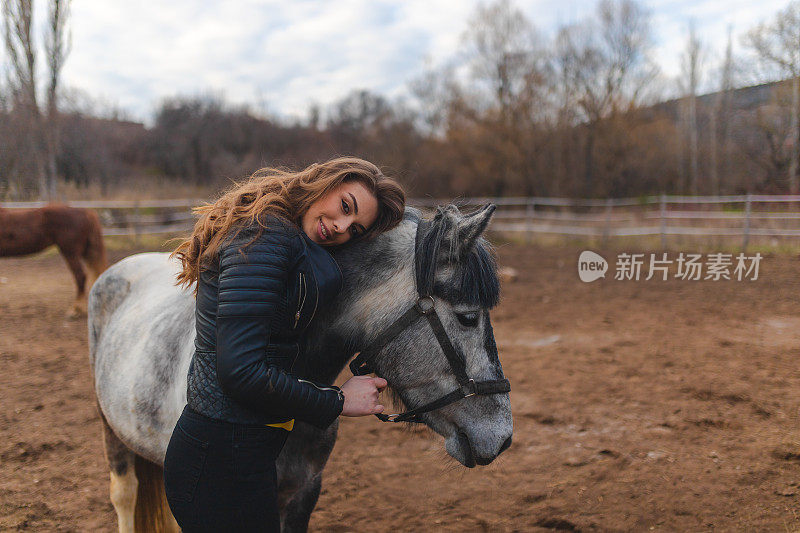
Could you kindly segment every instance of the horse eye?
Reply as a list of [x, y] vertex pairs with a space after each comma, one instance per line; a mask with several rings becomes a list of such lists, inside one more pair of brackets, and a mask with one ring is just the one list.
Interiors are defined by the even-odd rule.
[[477, 312], [473, 312], [469, 313], [456, 313], [456, 317], [463, 326], [468, 327], [476, 327], [478, 323], [478, 318], [479, 316]]

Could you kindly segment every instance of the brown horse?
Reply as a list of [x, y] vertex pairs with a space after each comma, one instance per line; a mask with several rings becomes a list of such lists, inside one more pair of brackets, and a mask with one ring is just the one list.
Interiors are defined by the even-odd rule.
[[106, 255], [99, 218], [95, 212], [89, 210], [69, 207], [64, 205], [52, 204], [41, 208], [13, 210], [0, 208], [0, 257], [28, 255], [38, 252], [52, 245], [56, 245], [71, 270], [77, 286], [77, 299], [68, 312], [68, 317], [75, 317], [86, 314], [86, 300], [87, 276], [82, 261], [86, 263], [91, 271], [92, 277], [89, 287], [107, 267]]

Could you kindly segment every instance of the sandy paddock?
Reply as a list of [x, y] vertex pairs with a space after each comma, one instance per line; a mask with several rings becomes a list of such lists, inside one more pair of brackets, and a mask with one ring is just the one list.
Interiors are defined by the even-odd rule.
[[[580, 282], [575, 268], [580, 248], [498, 245], [499, 263], [518, 269], [520, 279], [504, 286], [501, 305], [492, 314], [504, 369], [511, 382], [515, 429], [513, 446], [490, 466], [467, 470], [446, 456], [441, 438], [425, 430], [409, 430], [379, 423], [375, 418], [344, 419], [311, 525], [314, 531], [547, 531], [678, 531], [731, 530], [792, 531], [800, 529], [800, 309], [798, 305], [800, 260], [788, 255], [764, 257], [758, 281], [614, 281]], [[86, 322], [63, 319], [73, 297], [72, 279], [57, 254], [48, 254], [0, 262], [0, 530], [111, 531], [116, 527], [87, 362]], [[112, 252], [112, 261], [133, 252]]]

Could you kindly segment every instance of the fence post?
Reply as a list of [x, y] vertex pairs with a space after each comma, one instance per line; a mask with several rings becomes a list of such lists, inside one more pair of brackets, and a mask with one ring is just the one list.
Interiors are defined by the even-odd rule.
[[666, 195], [662, 193], [660, 196], [660, 231], [661, 249], [664, 250], [666, 249]]
[[602, 238], [602, 246], [605, 247], [607, 246], [610, 235], [611, 214], [613, 205], [613, 201], [611, 198], [607, 198], [605, 208], [605, 219]]
[[743, 252], [746, 252], [747, 247], [749, 243], [749, 237], [751, 218], [751, 193], [746, 194], [745, 213], [744, 229], [743, 244]]
[[529, 246], [533, 241], [534, 223], [533, 219], [535, 210], [535, 202], [533, 198], [529, 198], [526, 208], [526, 223], [527, 227], [526, 236], [526, 242]]
[[139, 247], [140, 241], [139, 229], [141, 214], [140, 202], [141, 201], [137, 200], [133, 211], [134, 217], [133, 231], [134, 237], [134, 245]]

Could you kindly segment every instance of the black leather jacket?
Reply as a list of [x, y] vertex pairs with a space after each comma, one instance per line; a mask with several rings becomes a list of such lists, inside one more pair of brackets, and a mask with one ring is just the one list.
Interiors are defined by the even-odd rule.
[[321, 307], [329, 303], [342, 288], [342, 273], [329, 253], [311, 240], [297, 226], [268, 215], [264, 220], [268, 228], [250, 245], [257, 233], [258, 227], [244, 229], [220, 247], [217, 262], [201, 271], [197, 292], [195, 352], [189, 369], [187, 398], [190, 408], [212, 418], [243, 424], [262, 424], [284, 422], [294, 418], [325, 429], [342, 412], [343, 398], [338, 387], [314, 383], [289, 373], [303, 368], [301, 349], [303, 333]]

